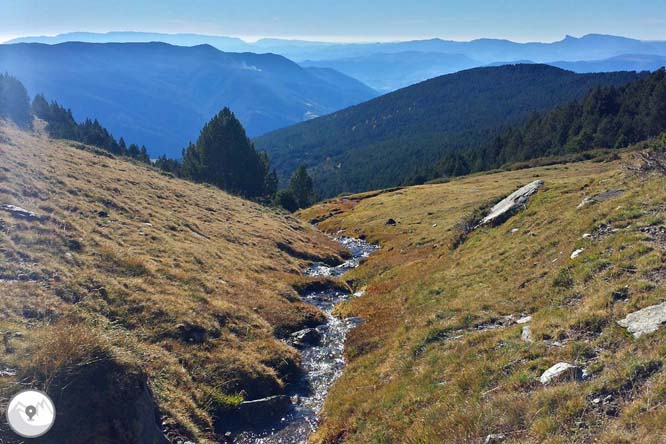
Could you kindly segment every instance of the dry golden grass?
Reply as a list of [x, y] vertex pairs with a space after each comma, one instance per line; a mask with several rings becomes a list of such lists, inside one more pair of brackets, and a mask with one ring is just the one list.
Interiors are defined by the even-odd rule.
[[[480, 443], [491, 433], [505, 433], [507, 443], [666, 443], [666, 373], [662, 368], [666, 353], [666, 328], [636, 341], [614, 322], [632, 311], [666, 300], [666, 239], [648, 233], [664, 228], [666, 217], [666, 176], [630, 174], [624, 167], [633, 154], [628, 152], [621, 160], [608, 163], [587, 162], [465, 177], [445, 184], [427, 185], [335, 199], [301, 212], [303, 220], [320, 220], [322, 230], [343, 230], [381, 244], [382, 248], [348, 278], [367, 289], [365, 296], [351, 301], [339, 311], [363, 317], [367, 321], [349, 335], [347, 351], [350, 363], [326, 401], [323, 426], [312, 440], [317, 443]], [[526, 209], [496, 228], [482, 228], [470, 234], [463, 244], [452, 250], [460, 222], [485, 205], [538, 178], [545, 181], [545, 188], [532, 198]], [[537, 379], [545, 369], [560, 361], [576, 363], [592, 373], [588, 380], [542, 387]], [[521, 325], [484, 330], [502, 316], [532, 315], [533, 344], [520, 340]], [[627, 190], [622, 195], [577, 209], [583, 199], [613, 189]], [[591, 399], [613, 395], [613, 402], [608, 407], [595, 407]], [[572, 251], [586, 248], [577, 259], [569, 259]], [[619, 231], [606, 233], [598, 229], [606, 224]], [[602, 233], [592, 239], [582, 239], [585, 233]], [[384, 224], [390, 217], [398, 221], [396, 226]]]
[[[139, 368], [147, 374], [159, 407], [170, 427], [205, 443], [220, 402], [213, 409], [211, 399], [236, 402], [243, 397], [255, 398], [279, 393], [298, 365], [298, 354], [275, 337], [318, 320], [322, 315], [300, 300], [295, 290], [306, 257], [334, 260], [341, 254], [338, 246], [316, 230], [290, 216], [229, 195], [217, 189], [171, 178], [147, 167], [82, 148], [65, 141], [53, 141], [38, 133], [26, 133], [0, 122], [0, 203], [17, 205], [37, 213], [39, 220], [24, 220], [0, 210], [0, 332], [7, 333], [6, 347], [0, 345], [0, 368], [18, 368], [18, 378], [24, 377], [42, 387], [78, 366], [101, 357]], [[0, 378], [4, 390], [14, 390], [11, 378]]]

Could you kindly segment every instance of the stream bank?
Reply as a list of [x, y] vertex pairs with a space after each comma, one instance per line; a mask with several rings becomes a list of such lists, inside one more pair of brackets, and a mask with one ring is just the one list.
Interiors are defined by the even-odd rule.
[[[354, 295], [337, 288], [307, 292], [301, 297], [304, 301], [313, 304], [326, 315], [326, 323], [298, 333], [303, 340], [297, 345], [301, 352], [303, 374], [299, 381], [290, 387], [286, 394], [291, 400], [284, 414], [264, 426], [237, 434], [232, 441], [237, 444], [305, 444], [318, 425], [318, 417], [330, 387], [341, 374], [345, 365], [344, 356], [344, 346], [347, 333], [361, 323], [361, 318], [351, 318], [341, 319], [333, 316], [334, 308]], [[350, 251], [352, 257], [338, 266], [331, 266], [321, 263], [313, 264], [304, 271], [304, 275], [311, 277], [338, 277], [357, 267], [371, 254], [379, 248], [362, 240], [348, 237], [336, 237], [335, 241], [339, 242]], [[278, 405], [285, 401], [285, 397], [277, 397], [270, 402]]]

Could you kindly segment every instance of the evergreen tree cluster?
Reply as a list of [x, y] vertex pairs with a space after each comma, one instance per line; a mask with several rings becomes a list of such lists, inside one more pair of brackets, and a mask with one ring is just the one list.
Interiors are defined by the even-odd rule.
[[498, 165], [541, 157], [581, 152], [596, 148], [623, 148], [641, 141], [655, 137], [666, 130], [666, 70], [662, 68], [648, 77], [621, 87], [599, 87], [592, 90], [584, 99], [559, 107], [548, 113], [533, 115], [524, 126], [509, 129], [483, 150], [483, 160], [493, 165]]
[[250, 198], [270, 198], [277, 192], [278, 182], [276, 171], [270, 169], [270, 163], [266, 153], [258, 152], [246, 134], [245, 130], [240, 122], [229, 108], [225, 107], [204, 126], [196, 143], [192, 143], [183, 150], [182, 161], [170, 159], [165, 156], [159, 157], [156, 162], [157, 167], [174, 175], [194, 181], [212, 184], [228, 192]]
[[116, 140], [107, 129], [96, 120], [87, 119], [81, 123], [77, 123], [72, 114], [71, 110], [66, 109], [54, 101], [49, 104], [45, 97], [39, 93], [34, 99], [32, 105], [32, 112], [47, 123], [46, 129], [50, 136], [54, 138], [72, 140], [101, 148], [115, 154], [134, 158], [145, 163], [151, 163], [146, 147], [133, 144], [127, 146], [123, 138]]
[[419, 173], [429, 178], [458, 176], [500, 167], [506, 164], [521, 162], [541, 157], [556, 156], [578, 153], [599, 148], [622, 148], [655, 137], [666, 131], [666, 69], [662, 69], [623, 86], [606, 86], [593, 88], [584, 98], [558, 107], [549, 112], [532, 114], [524, 124], [508, 128], [489, 138], [487, 142], [468, 149], [446, 153], [434, 168]]
[[247, 136], [242, 125], [231, 110], [226, 107], [204, 126], [196, 143], [192, 143], [183, 150], [182, 161], [161, 156], [155, 161], [155, 166], [174, 175], [194, 181], [213, 184], [226, 191], [246, 197], [272, 203], [292, 212], [308, 206], [315, 202], [314, 186], [305, 166], [301, 165], [292, 176], [288, 188], [278, 191], [278, 177], [276, 171], [270, 168], [269, 156], [264, 152], [258, 152]]
[[314, 189], [314, 184], [312, 179], [309, 175], [305, 165], [300, 165], [291, 177], [288, 188], [279, 191], [276, 195], [275, 200], [276, 204], [292, 212], [296, 211], [299, 209], [308, 207], [313, 204], [316, 200]]
[[32, 114], [31, 116], [29, 97], [27, 91], [23, 84], [15, 78], [7, 74], [0, 74], [0, 118], [9, 119], [21, 127], [28, 128], [32, 128]]

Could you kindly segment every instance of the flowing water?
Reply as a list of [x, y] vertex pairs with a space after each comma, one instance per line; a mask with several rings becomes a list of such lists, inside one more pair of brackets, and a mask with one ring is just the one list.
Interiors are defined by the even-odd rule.
[[[312, 304], [325, 313], [327, 322], [316, 328], [322, 337], [319, 344], [305, 347], [301, 351], [304, 374], [299, 383], [289, 389], [288, 393], [292, 398], [292, 405], [289, 412], [274, 424], [262, 430], [245, 431], [234, 438], [234, 444], [296, 444], [307, 443], [309, 436], [316, 430], [318, 423], [317, 417], [322, 407], [326, 396], [333, 383], [341, 374], [345, 364], [343, 355], [346, 336], [349, 331], [359, 325], [361, 320], [357, 318], [339, 319], [332, 314], [336, 305], [354, 296], [346, 292], [333, 289], [309, 293], [303, 296], [303, 300]], [[347, 237], [340, 237], [335, 239], [351, 252], [352, 258], [340, 265], [333, 267], [322, 264], [315, 264], [305, 270], [304, 275], [314, 277], [320, 276], [337, 277], [356, 267], [379, 247], [360, 240]]]

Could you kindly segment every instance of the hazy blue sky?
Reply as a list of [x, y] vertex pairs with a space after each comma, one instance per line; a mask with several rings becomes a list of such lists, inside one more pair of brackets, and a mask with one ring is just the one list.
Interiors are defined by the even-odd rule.
[[518, 41], [557, 41], [566, 34], [578, 36], [588, 33], [605, 33], [647, 39], [666, 40], [666, 0], [468, 0], [464, 1], [428, 0], [187, 0], [0, 0], [0, 41], [22, 35], [53, 34], [71, 31], [93, 31], [128, 30], [170, 32], [191, 32], [256, 38], [266, 36], [337, 40], [398, 40], [410, 38], [438, 37], [459, 40], [486, 37], [506, 38]]

